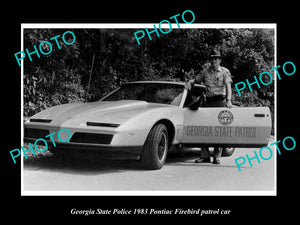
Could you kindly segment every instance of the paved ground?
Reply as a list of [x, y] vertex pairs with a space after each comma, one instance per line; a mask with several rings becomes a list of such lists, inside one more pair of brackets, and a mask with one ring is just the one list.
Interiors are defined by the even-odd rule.
[[253, 168], [247, 163], [243, 166], [241, 172], [238, 171], [234, 159], [240, 156], [245, 156], [246, 152], [250, 156], [254, 156], [253, 151], [258, 149], [244, 149], [238, 148], [231, 157], [221, 158], [221, 165], [207, 164], [197, 164], [193, 162], [199, 155], [199, 149], [187, 149], [180, 153], [175, 153], [168, 155], [168, 160], [162, 169], [153, 171], [141, 170], [135, 162], [126, 160], [118, 161], [101, 160], [97, 159], [80, 161], [72, 159], [60, 160], [55, 158], [49, 153], [41, 155], [35, 158], [31, 157], [24, 161], [23, 178], [23, 191], [97, 191], [108, 190], [112, 191], [116, 190], [121, 191], [131, 190], [148, 191], [214, 191], [218, 190], [227, 191], [273, 191], [275, 188], [274, 155], [271, 160], [264, 161], [263, 159], [259, 165], [256, 160], [252, 160]]

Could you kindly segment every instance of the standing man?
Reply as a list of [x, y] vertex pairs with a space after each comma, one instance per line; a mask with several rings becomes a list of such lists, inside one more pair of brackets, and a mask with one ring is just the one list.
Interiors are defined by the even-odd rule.
[[[196, 76], [196, 78], [186, 83], [186, 89], [190, 90], [195, 83], [200, 84], [204, 84], [207, 88], [206, 99], [206, 104], [202, 107], [227, 107], [232, 108], [231, 97], [232, 95], [231, 86], [232, 81], [230, 71], [224, 67], [220, 67], [221, 60], [221, 56], [220, 51], [215, 49], [210, 55], [210, 61], [211, 65], [208, 69], [204, 69], [201, 73]], [[201, 157], [194, 162], [198, 163], [207, 163], [211, 162], [208, 147], [203, 147], [201, 153]], [[213, 164], [220, 164], [220, 158], [222, 154], [222, 148], [215, 147], [213, 155]]]

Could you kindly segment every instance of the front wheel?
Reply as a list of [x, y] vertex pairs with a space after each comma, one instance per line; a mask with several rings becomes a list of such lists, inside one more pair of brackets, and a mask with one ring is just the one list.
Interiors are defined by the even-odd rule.
[[225, 147], [227, 148], [223, 148], [222, 155], [222, 157], [228, 157], [232, 155], [234, 153], [235, 149], [234, 147]]
[[166, 126], [162, 124], [158, 124], [153, 127], [148, 135], [148, 136], [144, 145], [143, 150], [141, 157], [141, 163], [143, 168], [148, 169], [154, 170], [162, 168], [166, 160], [169, 143], [168, 145], [168, 132]]

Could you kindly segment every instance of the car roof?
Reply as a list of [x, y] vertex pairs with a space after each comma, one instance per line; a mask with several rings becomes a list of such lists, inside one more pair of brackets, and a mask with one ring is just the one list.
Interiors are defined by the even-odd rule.
[[183, 82], [167, 81], [136, 81], [132, 82], [124, 83], [127, 84], [142, 83], [149, 83], [164, 84], [174, 84], [181, 85], [185, 85], [185, 83]]
[[[174, 84], [181, 85], [185, 85], [185, 82], [181, 82], [169, 81], [132, 81], [134, 82], [129, 82], [125, 83], [125, 85], [127, 84], [142, 83], [149, 83], [164, 84]], [[205, 85], [199, 84], [195, 84], [196, 87], [205, 88]]]

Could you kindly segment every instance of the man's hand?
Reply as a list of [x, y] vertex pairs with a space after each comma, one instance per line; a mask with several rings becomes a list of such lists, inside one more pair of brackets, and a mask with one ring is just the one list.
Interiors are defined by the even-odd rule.
[[191, 80], [187, 82], [186, 81], [185, 88], [186, 89], [189, 91], [191, 91], [191, 90], [195, 82], [194, 80]]
[[232, 108], [232, 104], [231, 100], [228, 100], [226, 104], [228, 108]]

